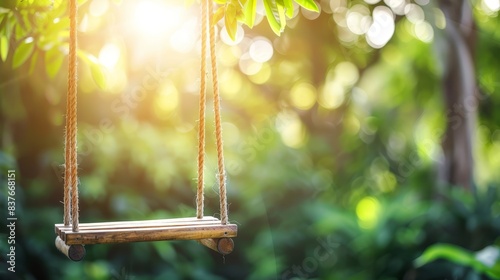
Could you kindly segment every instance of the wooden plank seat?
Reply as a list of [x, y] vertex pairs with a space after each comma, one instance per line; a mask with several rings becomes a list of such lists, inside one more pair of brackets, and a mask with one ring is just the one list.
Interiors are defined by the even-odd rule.
[[[148, 241], [179, 240], [196, 240], [208, 247], [223, 254], [228, 254], [233, 250], [234, 244], [230, 237], [237, 237], [237, 225], [233, 224], [222, 225], [219, 219], [212, 217], [205, 217], [201, 219], [194, 217], [190, 218], [181, 218], [137, 221], [104, 222], [94, 223], [79, 223], [79, 231], [74, 233], [71, 226], [65, 226], [62, 224], [55, 224], [55, 232], [58, 238], [56, 240], [56, 246], [71, 259], [76, 260], [83, 259], [85, 252], [81, 245], [96, 244], [139, 242]], [[70, 256], [72, 251], [75, 252], [73, 257]]]
[[201, 219], [193, 218], [164, 219], [158, 220], [132, 221], [113, 222], [91, 223], [79, 223], [79, 232], [73, 232], [71, 226], [65, 226], [62, 224], [56, 224], [55, 229], [56, 233], [67, 245], [88, 244], [121, 243], [148, 241], [173, 240], [197, 240], [211, 238], [216, 238], [235, 237], [237, 234], [237, 225], [233, 224], [222, 225], [218, 218], [206, 217]]

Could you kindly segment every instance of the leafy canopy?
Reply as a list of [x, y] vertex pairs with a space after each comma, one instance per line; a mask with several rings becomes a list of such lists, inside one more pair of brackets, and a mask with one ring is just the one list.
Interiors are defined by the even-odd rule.
[[[214, 22], [219, 22], [223, 17], [228, 34], [233, 40], [235, 39], [238, 22], [240, 22], [252, 28], [255, 22], [257, 7], [257, 0], [214, 0], [217, 4], [221, 5], [215, 13]], [[286, 25], [286, 20], [292, 18], [294, 13], [294, 1], [297, 5], [295, 7], [299, 7], [312, 11], [319, 12], [319, 8], [314, 0], [263, 0], [266, 17], [271, 28], [275, 34], [279, 35], [283, 32]]]

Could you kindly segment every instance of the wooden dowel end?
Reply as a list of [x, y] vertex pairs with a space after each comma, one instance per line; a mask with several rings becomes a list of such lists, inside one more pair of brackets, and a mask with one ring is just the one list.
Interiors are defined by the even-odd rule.
[[79, 261], [83, 259], [85, 257], [86, 251], [83, 245], [67, 245], [58, 235], [55, 240], [55, 244], [56, 248], [70, 259], [70, 260], [75, 261]]
[[233, 251], [234, 247], [234, 243], [232, 239], [224, 237], [225, 238], [214, 238], [204, 239], [198, 240], [199, 243], [221, 254], [225, 255], [229, 254]]

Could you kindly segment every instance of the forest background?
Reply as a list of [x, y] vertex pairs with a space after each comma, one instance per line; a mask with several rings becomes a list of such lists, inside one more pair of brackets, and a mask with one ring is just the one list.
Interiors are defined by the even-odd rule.
[[[225, 258], [192, 241], [87, 246], [87, 256], [82, 262], [72, 263], [54, 248], [54, 224], [62, 222], [63, 162], [68, 40], [67, 1], [57, 0], [0, 0], [0, 218], [7, 222], [8, 170], [15, 170], [16, 274], [8, 271], [8, 230], [0, 232], [0, 275], [20, 279], [466, 279], [492, 279], [500, 277], [500, 193], [500, 110], [500, 79], [500, 25], [498, 0], [455, 1], [401, 0], [329, 1], [295, 0], [217, 0], [218, 54], [230, 221], [240, 226], [234, 252]], [[80, 218], [82, 222], [149, 219], [194, 216], [200, 50], [200, 10], [198, 1], [142, 0], [79, 0], [79, 128]], [[218, 215], [218, 192], [212, 121], [208, 120], [206, 215]]]

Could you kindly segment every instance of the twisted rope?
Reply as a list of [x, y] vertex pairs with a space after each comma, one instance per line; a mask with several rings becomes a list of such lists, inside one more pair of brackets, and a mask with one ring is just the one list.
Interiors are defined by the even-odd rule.
[[220, 206], [221, 218], [221, 223], [225, 225], [228, 221], [227, 199], [226, 188], [226, 177], [225, 173], [223, 149], [222, 130], [221, 122], [220, 101], [217, 67], [217, 62], [215, 46], [215, 26], [213, 8], [213, 2], [210, 0], [205, 0], [209, 2], [210, 23], [209, 28], [210, 34], [209, 38], [210, 42], [210, 54], [212, 70], [213, 90], [215, 120], [216, 145], [217, 149], [218, 167], [219, 175], [218, 173], [219, 185]]
[[201, 23], [201, 59], [200, 76], [201, 80], [200, 89], [199, 112], [198, 150], [198, 174], [197, 195], [196, 199], [197, 207], [197, 218], [199, 219], [203, 218], [204, 202], [204, 170], [205, 148], [205, 120], [206, 98], [206, 75], [207, 77], [206, 65], [207, 33], [206, 35], [207, 27], [207, 14], [206, 1], [203, 0], [201, 12], [202, 16]]
[[77, 43], [77, 4], [76, 0], [69, 0], [70, 33], [68, 68], [68, 81], [67, 104], [66, 112], [65, 157], [64, 197], [64, 224], [68, 225], [72, 222], [72, 228], [75, 233], [79, 230], [78, 225], [79, 221], [78, 212], [78, 184], [77, 157], [77, 59], [76, 55]]

